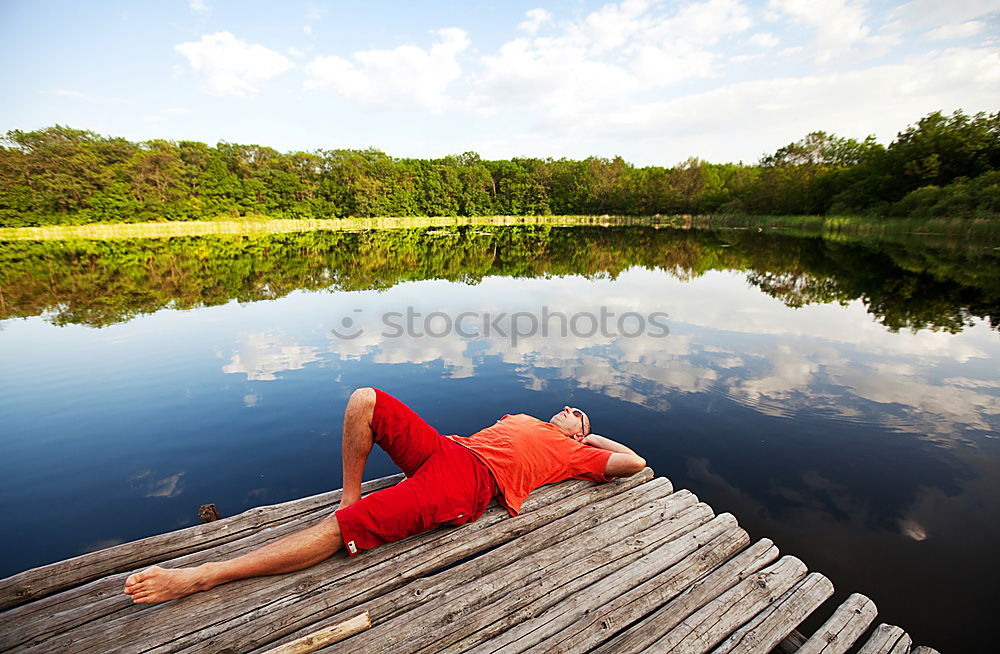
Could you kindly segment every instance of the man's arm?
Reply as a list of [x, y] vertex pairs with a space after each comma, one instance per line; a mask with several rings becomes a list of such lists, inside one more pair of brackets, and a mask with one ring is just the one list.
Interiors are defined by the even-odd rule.
[[606, 476], [613, 477], [630, 476], [642, 471], [646, 466], [645, 460], [628, 447], [617, 442], [597, 434], [591, 434], [583, 438], [576, 439], [583, 444], [612, 452], [607, 464], [605, 471]]

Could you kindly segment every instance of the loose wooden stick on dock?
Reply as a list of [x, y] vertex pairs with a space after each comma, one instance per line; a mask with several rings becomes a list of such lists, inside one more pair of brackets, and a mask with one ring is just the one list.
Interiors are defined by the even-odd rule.
[[309, 654], [329, 645], [336, 643], [371, 627], [370, 614], [366, 611], [346, 621], [319, 630], [313, 633], [272, 649], [268, 650], [267, 654]]

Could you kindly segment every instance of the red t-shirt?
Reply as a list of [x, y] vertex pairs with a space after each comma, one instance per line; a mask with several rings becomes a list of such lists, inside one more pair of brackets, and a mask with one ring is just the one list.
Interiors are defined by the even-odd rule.
[[517, 515], [524, 501], [533, 490], [543, 485], [573, 478], [597, 481], [610, 481], [614, 479], [604, 474], [611, 452], [579, 443], [566, 435], [552, 424], [524, 414], [507, 414], [493, 425], [467, 438], [451, 437], [454, 441], [470, 449], [491, 471], [501, 492], [501, 501], [512, 515]]

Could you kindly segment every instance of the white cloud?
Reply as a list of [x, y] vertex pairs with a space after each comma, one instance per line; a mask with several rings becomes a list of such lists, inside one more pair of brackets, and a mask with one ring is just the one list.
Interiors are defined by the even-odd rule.
[[288, 370], [302, 369], [306, 364], [321, 359], [316, 347], [299, 345], [280, 333], [248, 333], [243, 336], [237, 350], [232, 356], [230, 362], [222, 367], [222, 372], [229, 374], [245, 374], [248, 381], [269, 381], [278, 379], [277, 373]]
[[870, 28], [865, 25], [868, 15], [864, 2], [847, 0], [771, 0], [770, 7], [783, 11], [797, 22], [816, 28], [815, 56], [818, 63], [824, 63], [858, 43], [870, 39]]
[[373, 50], [356, 52], [351, 56], [357, 63], [335, 56], [317, 57], [305, 67], [309, 77], [304, 84], [307, 89], [329, 89], [354, 102], [367, 106], [383, 107], [409, 102], [433, 111], [442, 111], [450, 102], [445, 93], [447, 87], [462, 74], [458, 56], [469, 47], [470, 41], [465, 31], [457, 28], [446, 28], [437, 31], [438, 40], [427, 50], [411, 45], [404, 45], [391, 50]]
[[535, 106], [545, 110], [549, 118], [559, 121], [589, 114], [599, 115], [610, 107], [630, 105], [634, 94], [658, 90], [683, 80], [713, 76], [722, 57], [711, 48], [724, 37], [745, 31], [752, 25], [748, 10], [738, 0], [708, 0], [683, 6], [672, 14], [656, 3], [628, 0], [619, 4], [609, 4], [579, 19], [565, 23], [555, 35], [540, 37], [520, 37], [504, 43], [497, 53], [482, 57], [483, 71], [477, 78], [476, 104], [484, 111], [492, 112], [501, 107]]
[[930, 434], [936, 431], [944, 435], [951, 434], [956, 424], [987, 432], [991, 430], [992, 416], [1000, 415], [1000, 398], [968, 389], [931, 384], [915, 377], [895, 377], [884, 375], [874, 375], [856, 368], [846, 368], [830, 372], [835, 383], [848, 389], [857, 396], [881, 404], [897, 405], [903, 408], [904, 424], [916, 422]]
[[949, 0], [945, 2], [938, 0], [913, 0], [901, 5], [890, 13], [890, 17], [893, 21], [890, 26], [894, 29], [905, 31], [920, 29], [932, 26], [953, 25], [979, 18], [1000, 11], [1000, 2], [996, 0]]
[[203, 13], [208, 12], [210, 9], [208, 5], [202, 0], [189, 0], [188, 5], [190, 9], [196, 12]]
[[974, 379], [962, 377], [951, 377], [943, 380], [945, 384], [966, 388], [973, 388], [1000, 389], [1000, 381], [995, 381], [978, 379]]
[[258, 44], [248, 44], [228, 32], [220, 32], [210, 35], [203, 35], [200, 41], [183, 43], [175, 46], [176, 51], [183, 55], [194, 70], [204, 75], [208, 92], [214, 95], [244, 95], [257, 93], [262, 83], [292, 68], [294, 64], [280, 53]]
[[187, 471], [184, 471], [159, 479], [154, 476], [151, 470], [143, 470], [129, 476], [129, 481], [133, 488], [137, 488], [146, 498], [157, 497], [173, 498], [179, 496], [183, 491], [184, 485], [182, 480]]
[[517, 29], [530, 34], [535, 34], [543, 24], [551, 20], [552, 16], [551, 12], [541, 8], [536, 8], [526, 12], [526, 20], [518, 25]]
[[772, 33], [763, 32], [751, 35], [748, 39], [749, 44], [764, 48], [774, 48], [779, 42], [779, 38]]
[[312, 26], [307, 24], [303, 28], [303, 32], [308, 36], [312, 37], [313, 35], [313, 30]]
[[[901, 128], [931, 111], [963, 108], [970, 112], [994, 108], [1000, 89], [1000, 48], [962, 49], [934, 52], [900, 63], [847, 72], [747, 81], [664, 101], [637, 103], [590, 113], [582, 111], [577, 114], [576, 128], [598, 139], [616, 138], [624, 142], [641, 135], [676, 152], [682, 157], [694, 152], [710, 160], [732, 160], [735, 151], [745, 160], [755, 160], [760, 155], [816, 129], [862, 138], [871, 132], [887, 143]], [[734, 148], [733, 140], [740, 140], [740, 148]]]
[[941, 40], [965, 38], [976, 35], [984, 30], [986, 26], [985, 22], [977, 21], [968, 21], [968, 22], [945, 25], [930, 31], [925, 34], [925, 38], [932, 40]]

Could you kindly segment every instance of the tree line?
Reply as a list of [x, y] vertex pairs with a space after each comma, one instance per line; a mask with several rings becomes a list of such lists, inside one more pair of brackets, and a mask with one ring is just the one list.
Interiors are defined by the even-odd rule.
[[385, 289], [407, 281], [442, 279], [474, 284], [489, 276], [526, 278], [573, 275], [595, 278], [613, 277], [637, 265], [687, 279], [715, 270], [743, 271], [750, 283], [789, 306], [861, 300], [868, 312], [889, 329], [932, 329], [959, 333], [976, 318], [989, 320], [994, 329], [1000, 329], [1000, 262], [993, 249], [915, 247], [861, 242], [845, 243], [743, 231], [670, 230], [647, 227], [478, 227], [308, 232], [261, 236], [180, 237], [171, 239], [14, 241], [0, 247], [0, 320], [40, 315], [57, 325], [78, 324], [102, 327], [166, 308], [182, 309], [281, 298], [296, 290], [343, 291]]
[[871, 137], [860, 141], [815, 131], [752, 164], [713, 164], [694, 158], [674, 167], [634, 166], [620, 158], [483, 160], [473, 152], [436, 159], [395, 158], [375, 149], [281, 153], [269, 147], [221, 142], [213, 147], [199, 142], [156, 140], [137, 143], [58, 125], [34, 131], [8, 131], [0, 146], [0, 226], [193, 220], [260, 215], [279, 218], [322, 218], [385, 216], [564, 215], [662, 215], [727, 213], [754, 215], [834, 215], [988, 217], [1000, 216], [1000, 113], [967, 115], [960, 111], [947, 115], [935, 111], [904, 130], [886, 147]]

